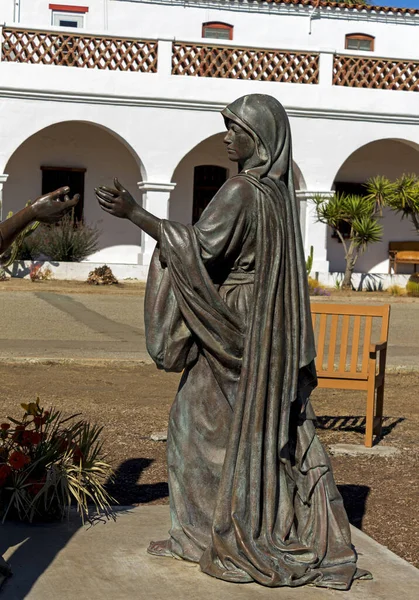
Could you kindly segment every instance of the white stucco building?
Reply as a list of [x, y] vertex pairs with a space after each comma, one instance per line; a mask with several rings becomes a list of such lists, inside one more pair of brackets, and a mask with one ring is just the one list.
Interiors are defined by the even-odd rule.
[[[229, 162], [222, 143], [224, 126], [219, 110], [236, 98], [249, 92], [275, 95], [288, 111], [292, 127], [296, 182], [301, 202], [301, 220], [306, 251], [314, 245], [314, 271], [324, 273], [344, 270], [343, 249], [323, 224], [316, 223], [309, 199], [313, 193], [328, 193], [337, 187], [363, 183], [368, 177], [380, 174], [391, 178], [419, 170], [419, 93], [419, 10], [348, 6], [342, 4], [311, 0], [70, 0], [71, 4], [53, 4], [45, 0], [1, 0], [0, 123], [0, 193], [3, 199], [3, 216], [57, 181], [68, 180], [83, 192], [83, 214], [86, 221], [98, 223], [102, 231], [100, 249], [89, 261], [140, 265], [131, 271], [145, 275], [154, 243], [130, 223], [112, 218], [100, 210], [94, 196], [95, 185], [111, 185], [115, 175], [156, 215], [187, 223], [197, 216], [210, 195], [237, 166]], [[388, 242], [418, 239], [410, 223], [389, 212], [383, 217], [384, 235], [382, 242], [372, 246], [359, 261], [355, 270], [370, 273], [388, 273]]]

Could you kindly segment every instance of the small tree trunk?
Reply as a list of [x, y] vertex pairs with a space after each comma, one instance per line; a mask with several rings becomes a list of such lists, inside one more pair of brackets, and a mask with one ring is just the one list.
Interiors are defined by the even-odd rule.
[[419, 235], [419, 213], [412, 213], [411, 216], [412, 221], [416, 229], [416, 231]]
[[352, 270], [348, 262], [347, 261], [346, 265], [344, 277], [341, 285], [342, 289], [352, 289], [351, 279], [352, 275]]
[[345, 258], [346, 258], [345, 274], [342, 283], [342, 289], [352, 289], [352, 284], [351, 280], [354, 268], [357, 258], [357, 254], [356, 249], [353, 243], [351, 243], [348, 251]]

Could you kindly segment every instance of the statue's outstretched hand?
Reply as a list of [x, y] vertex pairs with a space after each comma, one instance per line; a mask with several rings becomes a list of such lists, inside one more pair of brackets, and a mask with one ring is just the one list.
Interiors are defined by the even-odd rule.
[[115, 177], [114, 182], [115, 188], [109, 188], [104, 186], [95, 188], [95, 193], [98, 201], [102, 209], [106, 212], [114, 216], [121, 218], [126, 218], [130, 219], [134, 211], [138, 206], [134, 198], [119, 182]]
[[57, 222], [70, 210], [76, 205], [80, 197], [77, 193], [71, 200], [68, 194], [71, 188], [67, 187], [63, 187], [37, 198], [31, 205], [31, 207], [35, 220], [45, 223], [53, 223]]

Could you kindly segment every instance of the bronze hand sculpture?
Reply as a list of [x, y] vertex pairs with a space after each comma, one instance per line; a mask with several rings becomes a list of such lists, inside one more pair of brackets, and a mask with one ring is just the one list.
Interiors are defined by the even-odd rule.
[[63, 187], [38, 198], [28, 206], [22, 209], [8, 219], [0, 223], [0, 255], [4, 253], [10, 246], [18, 235], [29, 225], [35, 221], [46, 223], [53, 223], [57, 222], [70, 210], [76, 205], [79, 200], [79, 195], [75, 195], [71, 200], [68, 195], [70, 187]]

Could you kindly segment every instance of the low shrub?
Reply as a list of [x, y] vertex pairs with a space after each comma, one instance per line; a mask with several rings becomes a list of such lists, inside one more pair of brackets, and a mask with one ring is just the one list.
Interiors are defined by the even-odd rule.
[[390, 295], [395, 296], [402, 296], [406, 294], [406, 289], [398, 285], [392, 285], [387, 288], [387, 291]]
[[81, 221], [74, 221], [72, 214], [68, 213], [57, 224], [41, 224], [31, 236], [26, 237], [22, 245], [16, 258], [20, 260], [36, 260], [41, 257], [45, 257], [52, 261], [67, 262], [80, 262], [95, 252], [98, 248], [98, 243], [100, 235], [100, 230], [95, 226], [91, 226], [86, 224]]
[[330, 296], [331, 294], [329, 290], [324, 286], [317, 281], [319, 280], [309, 277], [308, 278], [309, 294], [313, 296]]
[[113, 274], [111, 269], [106, 265], [101, 266], [103, 267], [98, 267], [89, 273], [88, 278], [86, 282], [92, 285], [107, 285], [118, 284], [118, 280], [116, 278]]
[[75, 505], [83, 521], [89, 517], [89, 504], [93, 504], [96, 511], [104, 513], [108, 517], [114, 518], [114, 513], [110, 503], [114, 501], [105, 489], [104, 483], [112, 479], [112, 469], [105, 461], [101, 443], [99, 438], [103, 428], [78, 419], [78, 415], [64, 417], [60, 411], [44, 410], [37, 401], [21, 405], [25, 412], [21, 420], [11, 418], [0, 424], [0, 514], [4, 522], [7, 517], [27, 521], [62, 518]]
[[419, 297], [419, 273], [414, 273], [416, 274], [411, 275], [408, 282], [406, 286], [406, 291], [408, 296], [415, 297]]

